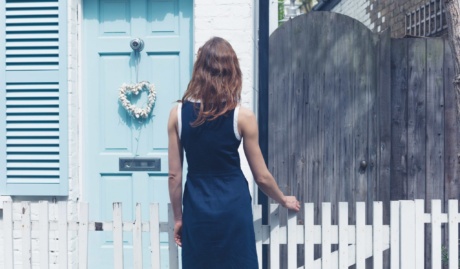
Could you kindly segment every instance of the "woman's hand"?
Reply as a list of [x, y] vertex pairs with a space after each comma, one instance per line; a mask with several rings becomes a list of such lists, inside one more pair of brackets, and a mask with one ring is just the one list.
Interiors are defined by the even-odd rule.
[[181, 247], [182, 247], [182, 241], [181, 237], [182, 233], [182, 221], [177, 221], [175, 222], [174, 231], [174, 239], [177, 245]]
[[296, 198], [295, 196], [285, 196], [283, 200], [282, 206], [286, 207], [287, 209], [292, 210], [298, 212], [300, 209], [300, 203]]

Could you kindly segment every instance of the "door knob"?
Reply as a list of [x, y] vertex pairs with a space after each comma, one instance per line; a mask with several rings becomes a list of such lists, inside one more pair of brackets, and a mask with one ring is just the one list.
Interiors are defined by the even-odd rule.
[[130, 46], [134, 51], [139, 52], [143, 50], [144, 46], [144, 42], [143, 40], [139, 38], [135, 38], [130, 41]]

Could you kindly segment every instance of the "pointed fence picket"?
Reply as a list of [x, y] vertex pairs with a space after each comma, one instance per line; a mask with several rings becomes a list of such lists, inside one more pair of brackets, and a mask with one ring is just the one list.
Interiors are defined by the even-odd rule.
[[[298, 224], [296, 213], [282, 208], [278, 205], [269, 205], [269, 225], [262, 225], [262, 207], [256, 204], [253, 209], [256, 244], [260, 268], [262, 268], [262, 245], [270, 245], [267, 262], [270, 269], [277, 269], [285, 266], [289, 269], [297, 268], [297, 245], [304, 245], [304, 260], [306, 265], [298, 268], [335, 268], [344, 269], [355, 264], [357, 269], [365, 268], [365, 259], [373, 256], [373, 269], [383, 269], [383, 251], [391, 247], [390, 264], [392, 269], [425, 268], [425, 224], [431, 224], [432, 236], [431, 269], [442, 269], [442, 239], [442, 225], [446, 223], [450, 241], [447, 246], [449, 257], [458, 257], [458, 225], [460, 221], [457, 199], [448, 202], [447, 213], [442, 213], [440, 200], [431, 200], [432, 213], [424, 213], [424, 200], [414, 201], [392, 201], [390, 210], [391, 216], [390, 225], [382, 224], [383, 207], [381, 202], [373, 202], [373, 225], [365, 225], [365, 203], [360, 202], [356, 203], [356, 225], [348, 224], [348, 203], [338, 203], [338, 225], [332, 224], [331, 203], [322, 203], [321, 225], [314, 225], [314, 205], [309, 203], [303, 205], [305, 220], [303, 225]], [[88, 260], [88, 241], [89, 231], [112, 231], [114, 243], [114, 260], [115, 268], [123, 268], [123, 232], [133, 232], [133, 268], [143, 268], [142, 241], [149, 240], [151, 268], [160, 269], [160, 232], [169, 232], [169, 268], [176, 269], [180, 267], [178, 247], [175, 245], [172, 234], [174, 226], [171, 205], [168, 209], [169, 222], [159, 222], [159, 204], [151, 204], [149, 210], [149, 221], [142, 222], [141, 205], [137, 204], [135, 210], [135, 219], [131, 222], [122, 222], [122, 203], [113, 203], [113, 222], [88, 221], [88, 203], [79, 203], [78, 221], [67, 220], [67, 202], [57, 202], [57, 218], [50, 219], [50, 209], [52, 205], [45, 201], [38, 202], [38, 220], [31, 220], [31, 202], [19, 202], [21, 209], [20, 219], [13, 219], [13, 202], [7, 201], [3, 207], [3, 219], [0, 227], [3, 232], [3, 241], [4, 255], [0, 261], [0, 268], [31, 268], [37, 264], [42, 268], [49, 268], [50, 254], [50, 234], [58, 237], [58, 258], [59, 268], [68, 268], [68, 244], [69, 232], [77, 233], [79, 269], [87, 268]], [[287, 253], [287, 264], [281, 267], [280, 250], [281, 245], [286, 245]], [[321, 245], [322, 257], [314, 260], [314, 245]], [[448, 269], [458, 269], [458, 259], [448, 259]], [[38, 253], [32, 250], [32, 237], [36, 233], [39, 247]], [[20, 246], [14, 244], [13, 233], [19, 234], [22, 240]], [[21, 259], [16, 261], [15, 249], [20, 249]], [[339, 250], [331, 252], [331, 245], [337, 245]], [[143, 232], [149, 232], [149, 238], [142, 238]], [[286, 220], [286, 224], [281, 225], [282, 219]]]

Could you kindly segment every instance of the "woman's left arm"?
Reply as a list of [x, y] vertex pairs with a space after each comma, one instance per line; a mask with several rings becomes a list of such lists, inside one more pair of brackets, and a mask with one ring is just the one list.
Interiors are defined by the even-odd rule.
[[168, 124], [168, 158], [169, 166], [168, 181], [170, 198], [173, 210], [174, 215], [174, 219], [176, 222], [182, 222], [182, 175], [183, 155], [183, 151], [180, 139], [178, 133], [178, 125], [177, 106], [175, 106], [170, 113]]

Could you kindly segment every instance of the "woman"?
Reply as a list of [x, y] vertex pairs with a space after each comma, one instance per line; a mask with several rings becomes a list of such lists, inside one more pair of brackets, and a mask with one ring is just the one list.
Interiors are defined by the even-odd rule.
[[[239, 107], [242, 85], [242, 77], [237, 57], [231, 45], [223, 38], [215, 37], [208, 41], [199, 49], [191, 80], [181, 102], [171, 110], [168, 125], [169, 149], [169, 191], [175, 219], [174, 236], [176, 243], [182, 247], [182, 261], [183, 269], [254, 269], [258, 268], [253, 225], [251, 199], [246, 179], [241, 171], [238, 148], [242, 139], [245, 153], [257, 184], [267, 195], [288, 209], [299, 211], [300, 205], [295, 196], [284, 196], [266, 166], [258, 142], [258, 132], [256, 118], [250, 110]], [[182, 201], [182, 175], [183, 151], [185, 151], [188, 167], [184, 196]]]

